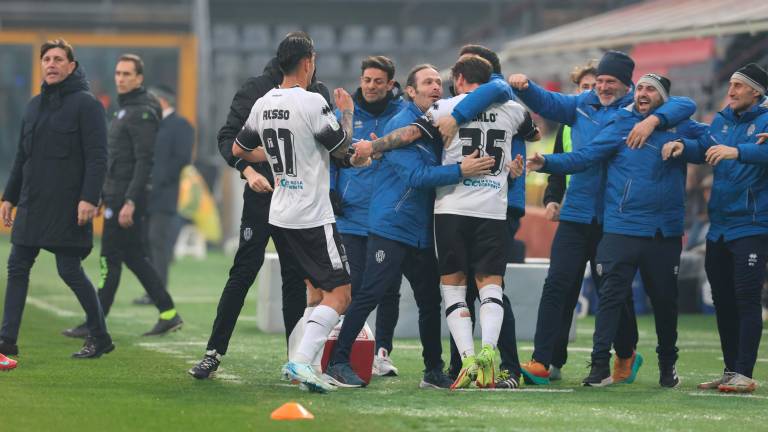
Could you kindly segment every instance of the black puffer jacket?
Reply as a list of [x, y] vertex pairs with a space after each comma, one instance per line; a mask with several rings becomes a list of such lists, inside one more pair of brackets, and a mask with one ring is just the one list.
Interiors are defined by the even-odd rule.
[[151, 177], [154, 155], [155, 140], [162, 114], [160, 103], [141, 86], [130, 92], [118, 96], [119, 110], [115, 113], [109, 127], [108, 138], [108, 170], [103, 192], [105, 202], [118, 206], [124, 199], [130, 199], [138, 205], [146, 205], [147, 195], [151, 187]]
[[[279, 68], [277, 59], [273, 58], [265, 67], [261, 76], [248, 78], [234, 96], [226, 122], [219, 131], [217, 139], [220, 153], [230, 166], [241, 172], [249, 165], [266, 178], [272, 183], [273, 179], [269, 166], [266, 162], [262, 163], [250, 163], [236, 157], [232, 153], [231, 149], [235, 138], [247, 120], [254, 103], [272, 89], [278, 86], [283, 81], [283, 75]], [[317, 80], [314, 76], [308, 91], [315, 92], [323, 96], [329, 104], [333, 106], [328, 88], [321, 82]], [[256, 194], [245, 184], [244, 199], [249, 193]]]
[[53, 249], [58, 248], [81, 248], [90, 249], [92, 245], [92, 228], [90, 223], [83, 226], [77, 226], [77, 207], [81, 200], [97, 205], [105, 174], [107, 155], [106, 143], [107, 137], [105, 112], [100, 102], [90, 93], [84, 70], [78, 65], [73, 73], [60, 83], [53, 85], [42, 84], [41, 95], [36, 96], [28, 103], [23, 119], [19, 144], [13, 167], [2, 198], [18, 207], [12, 233], [13, 244]]

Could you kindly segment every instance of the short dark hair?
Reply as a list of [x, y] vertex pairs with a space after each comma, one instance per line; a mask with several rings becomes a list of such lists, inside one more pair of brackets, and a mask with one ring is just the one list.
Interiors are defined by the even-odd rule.
[[432, 65], [427, 63], [423, 63], [415, 66], [409, 71], [406, 82], [406, 86], [416, 87], [416, 80], [415, 76], [419, 71], [430, 68], [436, 70], [438, 69]]
[[463, 56], [457, 61], [451, 69], [453, 79], [456, 79], [461, 74], [467, 82], [471, 84], [482, 84], [488, 82], [492, 71], [492, 67], [490, 62], [483, 58], [478, 56]]
[[69, 62], [73, 62], [75, 58], [74, 55], [74, 50], [72, 46], [66, 40], [62, 39], [56, 39], [52, 40], [49, 40], [42, 44], [40, 50], [40, 58], [42, 59], [46, 52], [50, 50], [50, 49], [59, 48], [65, 51], [67, 58]]
[[135, 71], [137, 75], [143, 75], [144, 65], [143, 61], [139, 55], [133, 54], [122, 54], [118, 59], [118, 63], [122, 61], [128, 61], [133, 62], [135, 67]]
[[277, 50], [277, 59], [281, 71], [285, 74], [295, 71], [300, 61], [305, 58], [310, 57], [315, 53], [312, 39], [304, 32], [297, 31], [289, 33], [280, 43]]
[[467, 44], [462, 47], [460, 51], [460, 56], [467, 54], [473, 54], [483, 58], [491, 64], [493, 73], [497, 74], [501, 74], [501, 67], [500, 60], [497, 54], [492, 50], [484, 46], [475, 44]]
[[362, 61], [361, 68], [361, 72], [363, 72], [367, 69], [372, 68], [378, 69], [383, 71], [387, 73], [388, 80], [393, 80], [395, 73], [395, 66], [393, 62], [388, 58], [384, 56], [369, 56]]

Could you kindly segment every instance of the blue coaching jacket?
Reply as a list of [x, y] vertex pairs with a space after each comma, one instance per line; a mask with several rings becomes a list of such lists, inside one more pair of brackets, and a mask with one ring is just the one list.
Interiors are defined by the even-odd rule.
[[[571, 126], [573, 152], [589, 145], [619, 109], [633, 103], [633, 91], [608, 106], [602, 106], [595, 90], [575, 95], [566, 95], [545, 90], [529, 79], [529, 87], [522, 91], [515, 90], [515, 94], [533, 111], [548, 119]], [[583, 171], [572, 176], [562, 207], [560, 215], [561, 220], [587, 224], [595, 220], [602, 222], [604, 200], [603, 191], [605, 172], [604, 164], [594, 164]], [[695, 103], [690, 99], [682, 97], [672, 97], [654, 113], [661, 121], [659, 128], [663, 129], [670, 125], [675, 125], [693, 115], [696, 109]]]
[[[365, 168], [345, 168], [339, 169], [335, 164], [331, 163], [331, 190], [335, 190], [341, 199], [343, 211], [343, 215], [336, 217], [338, 231], [343, 234], [349, 234], [363, 236], [368, 236], [368, 216], [375, 173], [381, 162], [375, 159], [370, 166]], [[353, 138], [357, 140], [363, 139], [370, 140], [370, 134], [374, 133], [380, 137], [385, 134], [384, 127], [392, 117], [402, 110], [406, 103], [398, 97], [391, 100], [384, 111], [378, 116], [373, 115], [355, 103], [353, 122]], [[338, 110], [337, 117], [341, 118]]]
[[684, 140], [685, 146], [684, 158], [690, 162], [703, 163], [706, 150], [713, 145], [720, 144], [738, 148], [740, 156], [735, 160], [723, 160], [714, 167], [714, 178], [711, 195], [708, 207], [710, 223], [710, 229], [706, 239], [716, 241], [721, 237], [728, 241], [748, 236], [768, 234], [768, 144], [755, 145], [757, 133], [768, 132], [768, 98], [764, 98], [760, 103], [738, 117], [729, 106], [716, 115], [707, 133], [697, 140]]
[[[501, 74], [492, 74], [490, 81], [474, 90], [455, 106], [451, 114], [455, 118], [458, 125], [468, 122], [487, 108], [489, 99], [492, 103], [503, 103], [509, 100], [516, 100], [512, 89]], [[509, 179], [508, 188], [508, 206], [518, 209], [524, 213], [525, 207], [525, 172], [521, 177]], [[526, 159], [526, 147], [525, 140], [516, 134], [512, 141], [512, 153], [511, 158], [513, 159], [519, 154]]]
[[627, 136], [634, 126], [645, 117], [634, 109], [634, 104], [619, 110], [602, 131], [593, 140], [590, 145], [581, 147], [573, 152], [546, 155], [543, 172], [558, 174], [573, 174], [607, 162], [607, 176], [605, 189], [604, 232], [643, 237], [653, 237], [659, 229], [665, 237], [683, 236], [684, 227], [686, 167], [685, 161], [680, 159], [662, 160], [661, 149], [665, 143], [684, 137], [696, 138], [706, 133], [707, 125], [689, 120], [682, 121], [676, 127], [653, 132], [641, 149], [630, 149], [626, 144]]
[[[429, 248], [433, 247], [431, 225], [432, 223], [435, 187], [459, 183], [462, 177], [459, 164], [442, 166], [440, 157], [435, 147], [423, 138], [409, 145], [385, 153], [374, 172], [373, 191], [370, 208], [368, 229], [370, 233], [419, 248]], [[422, 112], [413, 102], [405, 102], [405, 107], [389, 121], [384, 130], [385, 134], [410, 124], [422, 116]]]

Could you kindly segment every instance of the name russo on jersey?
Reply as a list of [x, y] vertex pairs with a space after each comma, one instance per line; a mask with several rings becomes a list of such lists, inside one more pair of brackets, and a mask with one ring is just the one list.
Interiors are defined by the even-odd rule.
[[290, 116], [290, 111], [281, 109], [274, 109], [270, 110], [266, 110], [262, 112], [263, 120], [289, 120]]

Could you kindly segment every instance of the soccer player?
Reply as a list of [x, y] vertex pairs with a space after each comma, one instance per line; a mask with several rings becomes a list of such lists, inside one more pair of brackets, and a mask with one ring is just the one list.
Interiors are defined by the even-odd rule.
[[[410, 282], [419, 311], [419, 331], [423, 350], [422, 354], [425, 368], [420, 388], [448, 388], [452, 381], [444, 374], [440, 336], [441, 316], [439, 278], [432, 237], [432, 210], [435, 186], [459, 183], [462, 178], [486, 173], [494, 163], [491, 157], [476, 158], [472, 156], [464, 159], [462, 165], [440, 166], [439, 151], [431, 142], [421, 139], [408, 145], [385, 153], [376, 174], [369, 218], [366, 270], [360, 290], [356, 292], [341, 329], [327, 373], [337, 384], [347, 387], [360, 387], [366, 384], [352, 370], [349, 361], [351, 347], [369, 314], [380, 302], [383, 296], [400, 285], [403, 274]], [[409, 71], [405, 89], [410, 100], [402, 111], [391, 119], [384, 130], [389, 134], [373, 142], [360, 142], [356, 144], [356, 152], [362, 147], [377, 149], [400, 141], [408, 128], [419, 130], [414, 124], [442, 95], [442, 82], [438, 72], [432, 65], [420, 64]]]
[[[290, 336], [297, 325], [302, 322], [302, 314], [306, 311], [306, 289], [301, 270], [287, 243], [268, 222], [274, 180], [268, 163], [251, 163], [232, 155], [232, 144], [248, 118], [254, 103], [268, 92], [282, 83], [283, 77], [277, 58], [273, 57], [265, 67], [261, 75], [247, 79], [233, 98], [227, 120], [218, 132], [218, 145], [220, 153], [228, 165], [239, 171], [246, 181], [243, 192], [243, 206], [238, 247], [217, 307], [216, 314], [203, 358], [187, 372], [197, 379], [205, 379], [214, 374], [228, 350], [229, 343], [248, 292], [264, 262], [266, 245], [272, 240], [279, 259], [282, 284], [282, 310], [286, 339], [291, 342]], [[316, 71], [308, 90], [320, 94], [330, 105], [331, 101], [330, 92], [324, 84], [316, 79]], [[310, 38], [305, 32], [291, 32], [286, 37], [300, 36]]]
[[336, 119], [332, 110], [321, 96], [307, 91], [315, 69], [315, 52], [311, 39], [299, 36], [283, 39], [277, 50], [278, 61], [284, 76], [279, 87], [270, 91], [255, 103], [245, 125], [233, 144], [233, 154], [251, 162], [269, 161], [276, 182], [271, 202], [269, 221], [285, 238], [304, 272], [307, 285], [307, 306], [313, 308], [306, 321], [303, 336], [295, 352], [283, 368], [284, 375], [298, 381], [311, 391], [326, 392], [334, 388], [317, 374], [311, 364], [318, 352], [323, 348], [329, 334], [349, 305], [351, 293], [350, 277], [346, 255], [337, 230], [329, 196], [330, 154], [339, 159], [350, 158], [348, 152], [352, 139], [353, 102], [350, 96], [342, 89], [335, 89], [336, 104], [342, 113], [341, 126]]
[[[441, 289], [449, 328], [463, 359], [462, 369], [451, 388], [463, 388], [475, 381], [478, 387], [493, 387], [495, 383], [494, 357], [504, 315], [501, 284], [506, 268], [507, 242], [511, 241], [506, 230], [507, 197], [509, 169], [505, 164], [512, 159], [511, 140], [525, 119], [525, 109], [516, 102], [508, 101], [503, 104], [495, 104], [459, 129], [457, 136], [447, 145], [442, 157], [443, 166], [459, 163], [463, 157], [476, 151], [494, 157], [494, 165], [488, 174], [464, 179], [460, 184], [437, 187], [434, 210], [435, 216], [435, 240], [441, 277]], [[489, 80], [492, 70], [491, 63], [471, 54], [460, 58], [452, 68], [452, 76], [455, 90], [459, 95], [447, 100], [436, 102], [427, 114], [433, 121], [450, 114], [454, 106], [470, 92]], [[471, 271], [475, 276], [481, 303], [479, 316], [482, 332], [482, 350], [475, 356], [470, 315], [465, 302], [467, 290], [467, 274]]]
[[[762, 333], [760, 297], [762, 285], [765, 278], [768, 255], [768, 146], [762, 143], [768, 130], [768, 100], [765, 96], [768, 85], [768, 73], [756, 64], [748, 64], [731, 75], [728, 91], [729, 102], [727, 107], [716, 115], [706, 135], [698, 140], [685, 140], [684, 155], [689, 162], [706, 163], [714, 166], [714, 179], [708, 211], [711, 224], [707, 237], [705, 268], [712, 292], [725, 367], [722, 376], [699, 385], [699, 389], [718, 389], [723, 392], [752, 392], [758, 387], [753, 375]], [[676, 143], [665, 146], [665, 154], [681, 155], [684, 145]]]
[[655, 74], [647, 74], [638, 79], [634, 94], [634, 103], [619, 111], [592, 143], [573, 152], [542, 156], [538, 153], [529, 159], [528, 169], [557, 174], [570, 174], [607, 163], [603, 234], [596, 256], [597, 272], [601, 275], [600, 300], [596, 318], [590, 375], [582, 381], [585, 386], [601, 387], [613, 383], [609, 364], [611, 345], [616, 336], [625, 304], [632, 294], [632, 282], [639, 267], [646, 291], [652, 302], [658, 339], [657, 349], [660, 374], [659, 385], [669, 388], [678, 386], [679, 380], [675, 366], [677, 358], [677, 280], [682, 244], [686, 174], [686, 164], [681, 161], [664, 162], [660, 151], [664, 143], [684, 137], [695, 138], [704, 133], [705, 125], [689, 120], [680, 121], [675, 127], [656, 130], [650, 135], [642, 148], [632, 149], [625, 144], [625, 138], [636, 124], [654, 113], [669, 100], [670, 80]]

